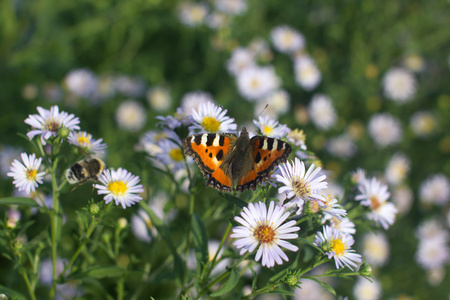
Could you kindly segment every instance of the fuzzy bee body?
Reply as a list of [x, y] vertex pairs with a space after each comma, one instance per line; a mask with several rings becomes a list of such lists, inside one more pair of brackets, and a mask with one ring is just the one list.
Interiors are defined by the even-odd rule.
[[91, 179], [93, 180], [97, 180], [97, 177], [101, 174], [105, 167], [104, 162], [98, 158], [86, 158], [81, 160], [73, 165], [68, 169], [67, 169], [65, 174], [67, 181], [71, 184], [81, 184]]

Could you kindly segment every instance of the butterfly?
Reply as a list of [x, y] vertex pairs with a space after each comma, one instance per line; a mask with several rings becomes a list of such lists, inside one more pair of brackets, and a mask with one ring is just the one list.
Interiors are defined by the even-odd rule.
[[269, 178], [271, 173], [278, 164], [285, 162], [291, 151], [290, 145], [286, 142], [273, 138], [262, 136], [255, 136], [250, 139], [246, 129], [244, 126], [239, 137], [237, 135], [228, 133], [208, 133], [193, 135], [189, 136], [183, 140], [183, 146], [185, 154], [193, 157], [203, 175], [206, 179], [206, 186], [210, 186], [220, 191], [232, 192], [234, 186], [237, 191], [243, 191], [249, 189], [255, 190], [258, 183]]

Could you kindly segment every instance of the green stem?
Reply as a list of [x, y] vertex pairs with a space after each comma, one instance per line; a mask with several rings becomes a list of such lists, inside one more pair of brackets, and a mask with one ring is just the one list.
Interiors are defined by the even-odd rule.
[[[56, 178], [56, 171], [58, 163], [58, 158], [54, 158], [53, 161], [51, 173], [52, 177], [53, 204], [53, 210], [51, 214], [51, 252], [53, 271], [52, 269], [53, 279], [52, 286], [50, 292], [50, 298], [52, 299], [55, 293], [57, 282], [57, 237], [59, 228], [58, 228], [60, 216], [59, 199], [58, 185]], [[52, 148], [52, 157], [53, 155], [53, 146]]]
[[30, 296], [32, 300], [36, 300], [36, 296], [35, 295], [33, 286], [30, 283], [30, 281], [26, 272], [24, 268], [20, 268], [20, 272], [25, 282]]
[[117, 287], [117, 300], [123, 300], [124, 298], [124, 278], [122, 277], [118, 280]]
[[313, 275], [301, 277], [305, 279], [313, 278], [328, 277], [332, 277], [336, 275], [343, 276], [356, 276], [361, 274], [358, 272], [349, 272], [345, 273], [341, 272], [333, 272], [331, 273], [319, 275]]

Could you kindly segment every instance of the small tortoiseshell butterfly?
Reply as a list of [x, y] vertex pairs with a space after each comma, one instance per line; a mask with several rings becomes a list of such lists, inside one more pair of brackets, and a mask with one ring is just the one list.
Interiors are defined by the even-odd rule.
[[226, 133], [206, 133], [189, 136], [183, 140], [183, 146], [185, 154], [193, 157], [207, 181], [205, 186], [210, 186], [220, 191], [224, 191], [231, 192], [235, 186], [237, 191], [243, 191], [249, 189], [255, 190], [258, 183], [269, 178], [270, 174], [278, 164], [285, 162], [291, 151], [290, 145], [283, 141], [273, 138], [262, 136], [255, 136], [250, 139], [246, 129], [244, 126], [239, 137], [234, 134]]

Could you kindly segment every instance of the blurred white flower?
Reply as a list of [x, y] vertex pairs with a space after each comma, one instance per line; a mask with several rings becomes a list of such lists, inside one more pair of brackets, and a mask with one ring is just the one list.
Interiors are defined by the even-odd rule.
[[376, 300], [380, 299], [382, 291], [382, 289], [381, 285], [376, 279], [372, 278], [371, 277], [371, 281], [368, 280], [362, 277], [359, 277], [356, 282], [354, 286], [353, 292], [356, 300]]
[[427, 204], [433, 204], [437, 205], [442, 206], [449, 202], [450, 198], [450, 183], [448, 178], [443, 174], [434, 174], [421, 183], [419, 189], [419, 198], [422, 203]]
[[387, 98], [392, 100], [398, 103], [404, 103], [412, 99], [415, 93], [416, 89], [416, 82], [414, 76], [410, 72], [405, 69], [399, 68], [392, 68], [384, 75], [383, 80], [383, 87], [384, 93]]
[[255, 66], [254, 55], [250, 50], [246, 48], [239, 47], [235, 49], [234, 49], [232, 53], [231, 54], [231, 58], [227, 61], [226, 65], [227, 69], [230, 74], [237, 75], [244, 70]]
[[308, 113], [313, 123], [320, 129], [325, 130], [329, 130], [335, 123], [337, 119], [336, 113], [334, 108], [332, 104], [332, 100], [327, 96], [322, 94], [315, 94], [311, 100], [308, 106]]
[[407, 55], [403, 60], [403, 63], [406, 68], [413, 72], [418, 72], [423, 71], [425, 67], [425, 63], [424, 59], [420, 55], [414, 54], [409, 54], [411, 55]]
[[222, 12], [231, 15], [240, 15], [246, 11], [247, 11], [247, 4], [246, 0], [214, 0], [214, 3], [217, 9]]
[[363, 240], [363, 249], [362, 254], [366, 259], [368, 263], [378, 267], [385, 265], [389, 257], [389, 243], [384, 233], [380, 232], [374, 233], [376, 232], [371, 232], [364, 235]]
[[303, 131], [304, 130], [295, 129], [293, 130], [292, 130], [288, 133], [287, 138], [288, 142], [289, 142], [300, 148], [300, 149], [304, 151], [307, 150], [307, 147], [305, 143], [306, 141], [306, 136]]
[[115, 118], [117, 123], [120, 128], [131, 131], [135, 132], [141, 130], [145, 124], [146, 120], [146, 110], [142, 104], [134, 100], [126, 100], [121, 103], [117, 109], [115, 114]]
[[351, 222], [349, 218], [345, 217], [346, 218], [340, 218], [334, 217], [330, 215], [325, 215], [325, 216], [324, 220], [329, 219], [329, 226], [345, 234], [349, 234], [352, 235], [356, 233], [355, 224]]
[[90, 98], [95, 92], [97, 88], [98, 80], [92, 71], [85, 69], [77, 69], [69, 72], [65, 77], [64, 82], [69, 91], [74, 94], [78, 96], [86, 98]]
[[[162, 151], [155, 154], [155, 159], [160, 162], [167, 166], [172, 172], [175, 172], [186, 167], [182, 148], [181, 147], [181, 140], [177, 136], [175, 140], [168, 139], [168, 138], [159, 140], [158, 145]], [[192, 162], [192, 159], [190, 157], [186, 159], [188, 163]]]
[[326, 147], [327, 150], [333, 155], [344, 159], [348, 159], [352, 157], [356, 152], [357, 151], [357, 147], [354, 141], [349, 134], [343, 134], [342, 135], [330, 138], [327, 142]]
[[279, 115], [285, 114], [289, 110], [290, 106], [290, 97], [286, 90], [276, 90], [268, 95], [260, 101], [259, 100], [255, 106], [254, 112], [255, 118], [263, 114], [272, 118], [277, 119]]
[[368, 129], [369, 133], [374, 140], [377, 145], [384, 147], [390, 145], [396, 144], [402, 139], [403, 133], [401, 125], [399, 121], [390, 115], [386, 113], [380, 113], [372, 116], [369, 122]]
[[434, 133], [438, 126], [438, 122], [436, 117], [433, 113], [425, 111], [420, 111], [413, 114], [410, 119], [410, 127], [413, 132], [416, 136], [422, 137], [426, 137]]
[[133, 77], [125, 75], [120, 75], [122, 76], [118, 76], [115, 80], [115, 87], [116, 91], [127, 97], [139, 98], [140, 97], [144, 95], [146, 89], [145, 84], [141, 78], [136, 76], [137, 77]]
[[205, 20], [208, 13], [208, 9], [206, 5], [202, 3], [190, 2], [185, 2], [180, 4], [179, 9], [179, 16], [180, 22], [190, 27], [195, 27], [203, 24]]
[[404, 215], [408, 213], [410, 209], [413, 202], [413, 193], [410, 187], [406, 185], [402, 185], [404, 186], [398, 186], [394, 188], [392, 195], [392, 200], [395, 206], [398, 210], [398, 214]]
[[283, 53], [290, 53], [298, 51], [304, 48], [305, 44], [305, 40], [303, 35], [299, 32], [291, 27], [284, 25], [278, 26], [271, 30], [271, 38], [274, 45], [277, 50]]
[[262, 135], [275, 138], [283, 138], [289, 133], [290, 129], [284, 124], [279, 124], [279, 122], [267, 116], [260, 116], [257, 120], [253, 120], [254, 125], [257, 127]]
[[94, 104], [99, 104], [103, 101], [108, 99], [114, 96], [116, 92], [116, 81], [114, 77], [112, 76], [102, 76], [98, 78], [98, 83], [95, 90], [93, 95], [92, 95], [91, 99]]
[[166, 88], [159, 86], [157, 86], [152, 88], [147, 91], [147, 100], [151, 108], [157, 112], [164, 112], [168, 110], [171, 106], [172, 104], [172, 99], [169, 92]]
[[418, 249], [416, 253], [416, 260], [421, 267], [428, 270], [437, 268], [442, 266], [447, 263], [450, 256], [450, 250], [446, 242], [436, 238], [434, 239], [423, 239], [419, 241]]
[[278, 88], [280, 84], [280, 80], [276, 74], [273, 67], [258, 67], [254, 66], [256, 67], [247, 68], [241, 71], [237, 76], [237, 82], [239, 93], [246, 99], [251, 101], [260, 100], [265, 97]]
[[310, 91], [316, 87], [321, 81], [321, 73], [317, 66], [315, 62], [311, 57], [307, 56], [301, 56], [296, 58], [294, 62], [294, 69], [296, 82], [304, 89], [307, 91]]
[[385, 176], [387, 181], [392, 185], [397, 185], [405, 179], [408, 174], [410, 167], [410, 160], [403, 154], [398, 153], [394, 155], [389, 161], [385, 171]]
[[430, 219], [421, 223], [418, 227], [416, 231], [416, 235], [419, 240], [421, 241], [426, 239], [429, 240], [436, 240], [437, 242], [445, 244], [449, 241], [449, 233], [445, 227], [438, 221], [434, 219]]
[[197, 110], [200, 105], [201, 104], [207, 102], [214, 102], [214, 101], [210, 93], [205, 92], [200, 90], [196, 91], [194, 91], [184, 94], [181, 100], [181, 107], [183, 112], [187, 115], [192, 115], [194, 110]]

